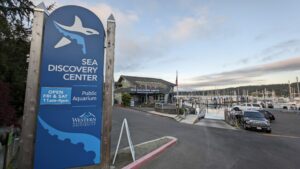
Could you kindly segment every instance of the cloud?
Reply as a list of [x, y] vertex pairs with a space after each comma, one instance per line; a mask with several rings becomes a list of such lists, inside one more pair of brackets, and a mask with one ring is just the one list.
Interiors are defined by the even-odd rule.
[[191, 79], [190, 78], [191, 82], [189, 83], [182, 84], [183, 87], [191, 87], [198, 88], [217, 86], [225, 86], [230, 85], [232, 86], [236, 84], [249, 84], [255, 82], [263, 81], [261, 76], [272, 74], [276, 74], [276, 73], [293, 71], [300, 70], [300, 57], [294, 57], [296, 58], [291, 58], [284, 60], [266, 64], [240, 69], [213, 74], [195, 77]]
[[185, 40], [195, 36], [197, 37], [201, 36], [206, 32], [207, 32], [209, 28], [208, 19], [206, 16], [205, 16], [198, 17], [186, 17], [182, 18], [179, 22], [175, 23], [174, 28], [169, 31], [170, 32], [169, 35], [171, 39], [176, 40]]
[[294, 54], [300, 51], [300, 40], [298, 39], [293, 39], [285, 41], [284, 41], [271, 46], [264, 49], [257, 55], [256, 56], [246, 57], [239, 60], [234, 63], [235, 64], [247, 64], [251, 61], [260, 61], [264, 62], [271, 61], [281, 56], [283, 56], [287, 54]]
[[112, 14], [114, 15], [118, 25], [120, 28], [127, 27], [131, 27], [131, 25], [139, 20], [139, 18], [137, 14], [135, 12], [131, 11], [123, 11], [117, 8], [114, 8], [107, 4], [103, 3], [97, 3], [99, 4], [92, 5], [88, 5], [88, 8], [92, 11], [98, 16], [99, 16], [102, 21], [106, 21], [110, 14]]
[[266, 61], [274, 59], [282, 55], [289, 54], [291, 53], [292, 54], [300, 50], [299, 44], [300, 46], [300, 40], [298, 39], [294, 39], [290, 40], [281, 42], [263, 50], [261, 53], [261, 61]]
[[117, 68], [116, 72], [123, 71], [134, 71], [155, 63], [165, 60], [169, 59], [167, 55], [170, 49], [174, 48], [177, 46], [182, 45], [186, 43], [191, 40], [198, 40], [207, 36], [214, 29], [216, 24], [220, 24], [224, 19], [216, 19], [210, 18], [207, 8], [201, 8], [194, 15], [190, 16], [185, 16], [178, 18], [172, 23], [167, 27], [165, 27], [157, 32], [153, 32], [154, 36], [148, 36], [136, 34], [126, 34], [122, 36], [120, 40], [119, 53], [120, 54], [117, 63]]

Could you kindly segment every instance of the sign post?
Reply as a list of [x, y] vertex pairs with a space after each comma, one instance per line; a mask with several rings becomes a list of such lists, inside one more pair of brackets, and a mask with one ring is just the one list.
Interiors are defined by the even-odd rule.
[[48, 17], [47, 12], [45, 5], [41, 2], [34, 10], [34, 14], [32, 30], [32, 37], [30, 51], [30, 57], [28, 71], [26, 87], [25, 101], [24, 106], [24, 112], [22, 124], [22, 130], [20, 142], [20, 147], [18, 163], [18, 169], [26, 169], [33, 168], [33, 160], [34, 156], [33, 152], [34, 148], [34, 143], [36, 127], [36, 119], [38, 104], [38, 93], [40, 69], [41, 52], [42, 50], [43, 31], [46, 18]]
[[114, 15], [110, 15], [107, 22], [107, 31], [106, 52], [106, 63], [105, 76], [104, 99], [103, 120], [104, 124], [103, 127], [103, 134], [102, 155], [102, 164], [101, 168], [108, 169], [109, 169], [110, 165], [110, 157], [111, 135], [111, 129], [112, 117], [113, 93], [114, 75], [113, 77], [114, 71], [114, 59], [115, 37], [115, 26], [116, 28], [115, 20], [113, 16]]

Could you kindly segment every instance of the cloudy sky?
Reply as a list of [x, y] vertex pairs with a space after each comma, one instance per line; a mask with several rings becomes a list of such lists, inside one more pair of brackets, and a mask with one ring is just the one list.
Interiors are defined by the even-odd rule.
[[[123, 1], [111, 0], [107, 1], [95, 0], [80, 1], [76, 0], [45, 0], [46, 6], [54, 2], [56, 8], [65, 5], [79, 5], [94, 11], [101, 19], [105, 26], [106, 20], [111, 13], [115, 16], [117, 25], [116, 40], [115, 73], [115, 81], [122, 75], [143, 76], [161, 78], [175, 83], [176, 69], [179, 73], [179, 85], [182, 90], [211, 89], [247, 85], [281, 83], [294, 82], [300, 74], [300, 12], [299, 7], [300, 3], [295, 0], [225, 0], [153, 0], [149, 1], [133, 0]], [[35, 5], [42, 1], [34, 0]]]

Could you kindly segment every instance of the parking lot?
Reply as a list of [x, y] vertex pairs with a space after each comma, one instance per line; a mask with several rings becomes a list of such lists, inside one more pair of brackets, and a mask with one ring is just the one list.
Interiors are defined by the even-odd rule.
[[[277, 112], [274, 113], [277, 119], [272, 124], [273, 130], [271, 134], [241, 129], [235, 130], [222, 127], [215, 127], [215, 125], [195, 125], [180, 123], [172, 119], [134, 110], [116, 108], [113, 114], [112, 143], [112, 147], [115, 147], [123, 118], [127, 118], [129, 125], [133, 143], [136, 144], [153, 139], [168, 135], [178, 138], [178, 143], [143, 167], [149, 169], [180, 169], [184, 168], [193, 169], [203, 168], [208, 169], [258, 169], [262, 168], [267, 169], [297, 169], [300, 165], [299, 157], [300, 151], [300, 138], [297, 134], [297, 128], [291, 129], [299, 123], [299, 115], [295, 114], [284, 114]], [[283, 125], [287, 129], [279, 129]], [[128, 145], [126, 140], [124, 146]]]
[[285, 110], [267, 109], [275, 116], [275, 120], [271, 123], [272, 131], [271, 135], [275, 136], [288, 137], [299, 137], [300, 139], [300, 112], [293, 112]]
[[[271, 123], [272, 133], [267, 135], [270, 135], [268, 136], [280, 137], [299, 138], [300, 138], [300, 124], [299, 126], [300, 118], [300, 111], [293, 111], [282, 109], [264, 109], [270, 112], [275, 116], [275, 121], [274, 119]], [[229, 119], [228, 123], [235, 126], [240, 126], [235, 128], [239, 129], [244, 130], [243, 125], [243, 124], [238, 123], [237, 119], [233, 119], [233, 121]], [[247, 130], [250, 132], [256, 132], [260, 134], [266, 134], [265, 132], [258, 130]]]

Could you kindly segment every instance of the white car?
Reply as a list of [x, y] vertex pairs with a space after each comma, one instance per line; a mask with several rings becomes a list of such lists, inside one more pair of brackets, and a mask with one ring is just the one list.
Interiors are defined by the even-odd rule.
[[262, 106], [261, 108], [260, 104], [252, 103], [245, 103], [237, 107], [241, 108], [239, 109], [246, 111], [244, 110], [249, 110], [247, 111], [252, 110], [262, 110]]

